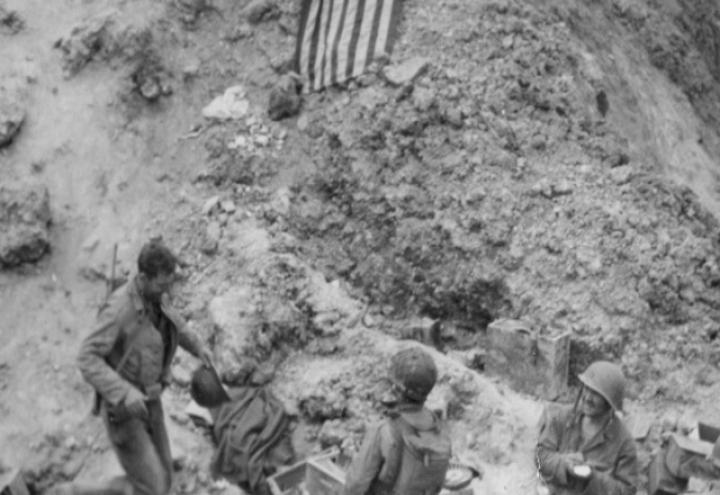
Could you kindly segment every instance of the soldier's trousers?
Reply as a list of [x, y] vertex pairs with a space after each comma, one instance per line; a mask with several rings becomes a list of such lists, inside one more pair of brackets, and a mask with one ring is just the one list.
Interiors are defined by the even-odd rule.
[[148, 419], [129, 418], [121, 421], [110, 421], [106, 408], [102, 407], [102, 414], [109, 437], [117, 457], [125, 472], [125, 476], [120, 476], [100, 484], [64, 483], [53, 488], [50, 493], [54, 495], [166, 495], [170, 492], [172, 471], [172, 459], [169, 446], [169, 441], [164, 423], [162, 403], [157, 399], [146, 403], [149, 415]]
[[170, 491], [172, 475], [172, 459], [167, 431], [165, 426], [161, 401], [159, 398], [146, 403], [149, 415], [148, 419], [131, 418], [115, 422], [110, 419], [105, 408], [103, 408], [103, 417], [109, 437], [117, 457], [125, 472], [125, 478], [128, 484], [132, 486], [134, 495], [166, 495]]

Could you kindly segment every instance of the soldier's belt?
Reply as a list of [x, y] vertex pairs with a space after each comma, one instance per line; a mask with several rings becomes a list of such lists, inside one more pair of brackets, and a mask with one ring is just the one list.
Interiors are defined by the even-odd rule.
[[152, 401], [157, 400], [160, 398], [163, 388], [161, 383], [157, 383], [143, 387], [146, 396], [148, 401]]

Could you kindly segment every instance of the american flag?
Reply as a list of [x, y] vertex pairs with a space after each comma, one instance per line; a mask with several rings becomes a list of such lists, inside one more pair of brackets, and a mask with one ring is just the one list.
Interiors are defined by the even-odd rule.
[[297, 71], [305, 80], [305, 92], [316, 91], [361, 75], [373, 61], [380, 57], [389, 57], [396, 32], [402, 0], [302, 0], [300, 23], [298, 32], [295, 58]]

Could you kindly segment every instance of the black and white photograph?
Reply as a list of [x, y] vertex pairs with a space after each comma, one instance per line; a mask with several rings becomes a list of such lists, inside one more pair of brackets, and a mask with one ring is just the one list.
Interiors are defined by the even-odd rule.
[[0, 0], [0, 495], [720, 495], [720, 0]]

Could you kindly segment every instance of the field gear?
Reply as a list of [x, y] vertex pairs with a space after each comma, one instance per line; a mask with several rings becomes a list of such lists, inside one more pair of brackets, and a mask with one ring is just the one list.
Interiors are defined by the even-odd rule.
[[195, 402], [201, 406], [208, 408], [216, 407], [230, 400], [214, 368], [203, 365], [194, 370], [191, 380], [191, 396]]
[[404, 397], [415, 402], [424, 402], [434, 386], [437, 380], [438, 370], [431, 356], [419, 348], [410, 348], [397, 353], [391, 358], [390, 369], [390, 378], [393, 383], [401, 392]]
[[584, 373], [580, 374], [578, 378], [584, 385], [601, 395], [605, 399], [615, 411], [622, 411], [625, 385], [625, 379], [620, 367], [612, 363], [605, 361], [596, 361], [589, 366]]
[[[540, 422], [540, 433], [536, 449], [538, 473], [549, 489], [550, 495], [635, 495], [638, 478], [638, 463], [635, 443], [620, 419], [613, 413], [608, 417], [608, 421], [598, 433], [589, 439], [583, 438], [582, 431], [582, 414], [573, 406], [555, 406], [551, 405], [544, 410]], [[577, 452], [581, 453], [584, 459], [583, 463], [591, 467], [592, 473], [589, 478], [584, 480], [570, 475], [568, 466], [575, 463]]]
[[292, 463], [295, 456], [289, 431], [290, 419], [283, 405], [271, 391], [264, 387], [241, 387], [232, 390], [232, 397], [217, 408], [212, 432], [217, 446], [210, 465], [212, 477], [222, 477], [251, 493], [259, 494], [269, 490], [266, 477], [278, 468]]
[[346, 476], [345, 495], [379, 495], [400, 494], [435, 495], [442, 489], [452, 453], [450, 437], [444, 422], [429, 410], [413, 404], [405, 404], [390, 413], [384, 421], [368, 430], [360, 450], [354, 458]]

